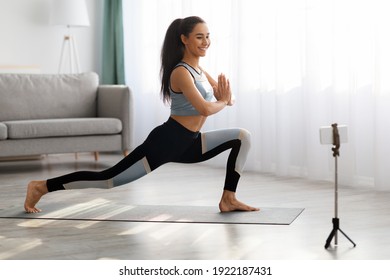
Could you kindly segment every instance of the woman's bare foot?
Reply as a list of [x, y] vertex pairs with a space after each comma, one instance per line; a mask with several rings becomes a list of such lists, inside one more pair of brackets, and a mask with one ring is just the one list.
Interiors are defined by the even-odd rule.
[[224, 190], [221, 200], [219, 204], [219, 208], [221, 212], [242, 211], [258, 211], [261, 209], [253, 207], [252, 207], [245, 204], [237, 200], [235, 196], [235, 193], [230, 191]]
[[44, 195], [48, 192], [46, 184], [46, 181], [32, 181], [28, 184], [26, 197], [24, 205], [25, 211], [28, 213], [36, 213], [41, 212], [41, 210], [35, 207], [35, 206], [43, 195]]

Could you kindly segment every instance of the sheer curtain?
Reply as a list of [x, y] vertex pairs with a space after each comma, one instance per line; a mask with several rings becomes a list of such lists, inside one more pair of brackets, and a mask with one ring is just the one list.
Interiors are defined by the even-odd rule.
[[[381, 190], [390, 190], [390, 174], [387, 170], [390, 165], [390, 21], [387, 16], [385, 1], [373, 0], [352, 1], [342, 0], [212, 0], [125, 0], [123, 4], [125, 42], [126, 80], [134, 92], [136, 105], [136, 142], [140, 143], [154, 126], [166, 120], [169, 114], [169, 108], [164, 106], [159, 95], [160, 84], [159, 75], [161, 45], [168, 25], [176, 18], [197, 15], [205, 19], [210, 29], [212, 43], [206, 57], [201, 60], [203, 67], [216, 77], [221, 71], [229, 75], [238, 104], [208, 119], [204, 130], [236, 126], [247, 128], [252, 134], [252, 149], [246, 166], [247, 170], [270, 173], [279, 176], [295, 176], [318, 180], [333, 180], [334, 160], [330, 145], [320, 145], [319, 128], [336, 123], [348, 126], [348, 142], [341, 145], [339, 163], [339, 184], [358, 187], [374, 187]], [[209, 162], [213, 165], [224, 166], [226, 154]]]

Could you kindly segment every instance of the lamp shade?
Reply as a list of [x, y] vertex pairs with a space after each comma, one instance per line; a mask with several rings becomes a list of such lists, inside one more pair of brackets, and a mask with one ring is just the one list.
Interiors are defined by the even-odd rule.
[[88, 13], [86, 4], [84, 0], [51, 0], [50, 19], [50, 25], [64, 25], [69, 27], [72, 26], [88, 26], [90, 25]]

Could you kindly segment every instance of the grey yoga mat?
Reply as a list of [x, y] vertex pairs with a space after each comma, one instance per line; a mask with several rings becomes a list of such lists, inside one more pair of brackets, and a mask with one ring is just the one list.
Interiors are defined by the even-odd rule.
[[258, 224], [281, 225], [290, 225], [302, 212], [304, 208], [291, 208], [269, 207], [260, 208], [260, 211], [250, 212], [244, 212], [240, 211], [234, 212], [221, 213], [217, 207], [213, 206], [188, 206], [166, 205], [132, 205], [120, 204], [110, 201], [93, 201], [74, 204], [64, 203], [51, 203], [38, 205], [44, 210], [40, 213], [29, 214], [24, 212], [21, 206], [4, 209], [0, 209], [0, 218], [17, 219], [39, 219], [62, 220], [114, 221], [129, 222], [155, 222], [178, 223], [200, 223], [223, 224]]

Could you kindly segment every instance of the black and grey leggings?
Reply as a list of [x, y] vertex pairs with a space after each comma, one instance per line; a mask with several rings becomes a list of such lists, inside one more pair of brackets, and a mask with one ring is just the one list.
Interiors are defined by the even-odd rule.
[[168, 121], [152, 130], [145, 142], [132, 151], [129, 155], [112, 167], [102, 171], [80, 171], [47, 180], [47, 185], [49, 192], [58, 190], [71, 189], [98, 188], [110, 188], [119, 186], [133, 181], [149, 173], [164, 164], [169, 162], [186, 163], [196, 163], [208, 160], [225, 151], [231, 149], [227, 162], [227, 166], [224, 189], [235, 192], [242, 171], [246, 160], [250, 145], [250, 135], [247, 130], [239, 128], [224, 129], [205, 132], [193, 132], [187, 129], [170, 117]]

